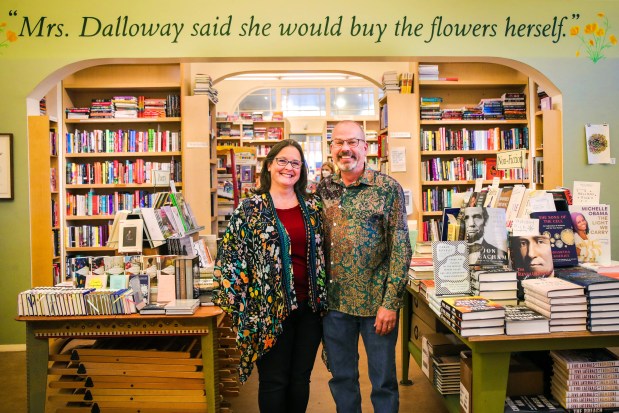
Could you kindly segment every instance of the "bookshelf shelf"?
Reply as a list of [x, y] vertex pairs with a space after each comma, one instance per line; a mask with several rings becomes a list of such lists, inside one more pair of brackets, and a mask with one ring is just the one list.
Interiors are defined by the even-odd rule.
[[499, 125], [504, 124], [525, 125], [528, 123], [527, 120], [421, 120], [420, 123], [422, 125]]
[[162, 152], [116, 152], [94, 153], [73, 153], [65, 154], [65, 159], [80, 158], [120, 158], [143, 157], [156, 157], [160, 158], [162, 157], [181, 156], [183, 152], [179, 151], [164, 151]]
[[[421, 181], [421, 186], [446, 186], [469, 185], [474, 185], [476, 181], [472, 180], [457, 180], [453, 181]], [[530, 181], [526, 180], [525, 181], [519, 180], [510, 180], [502, 179], [499, 184], [526, 184]], [[483, 185], [492, 184], [493, 180], [483, 180]]]
[[114, 215], [95, 215], [85, 216], [67, 215], [66, 218], [67, 221], [71, 221], [90, 220], [112, 220], [114, 219]]
[[[157, 188], [154, 184], [150, 183], [139, 184], [133, 183], [127, 183], [125, 184], [69, 184], [65, 185], [65, 189], [113, 189], [136, 188]], [[175, 186], [182, 186], [182, 182], [175, 182]]]
[[96, 246], [94, 247], [67, 247], [65, 248], [67, 253], [71, 253], [92, 252], [113, 252], [117, 250], [114, 248], [105, 247], [101, 246]]
[[181, 117], [170, 117], [168, 118], [141, 118], [125, 119], [115, 118], [93, 119], [65, 119], [65, 124], [147, 124], [170, 123], [177, 123], [181, 122]]
[[[495, 155], [502, 151], [494, 150], [449, 150], [447, 151], [421, 151], [421, 156], [430, 156], [453, 155], [464, 155], [468, 156], [475, 155]], [[526, 153], [530, 152], [527, 149]]]

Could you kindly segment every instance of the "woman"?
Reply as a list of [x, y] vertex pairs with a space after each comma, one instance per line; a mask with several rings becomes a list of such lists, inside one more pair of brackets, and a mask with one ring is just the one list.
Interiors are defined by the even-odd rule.
[[333, 163], [329, 162], [326, 162], [322, 164], [321, 169], [321, 175], [322, 179], [329, 177], [335, 174], [335, 167]]
[[574, 229], [574, 239], [579, 262], [595, 262], [597, 257], [601, 252], [597, 251], [600, 249], [596, 242], [589, 239], [589, 228], [588, 223], [584, 215], [579, 212], [572, 212], [571, 217]]
[[215, 302], [232, 315], [233, 325], [237, 330], [237, 344], [242, 353], [239, 369], [241, 383], [248, 378], [256, 361], [259, 375], [259, 407], [261, 412], [305, 412], [309, 396], [310, 376], [322, 335], [321, 312], [326, 311], [326, 298], [321, 208], [315, 197], [306, 193], [307, 170], [302, 150], [299, 144], [292, 140], [285, 140], [274, 145], [263, 162], [259, 188], [253, 196], [244, 200], [234, 212], [220, 245], [214, 276], [221, 286]]

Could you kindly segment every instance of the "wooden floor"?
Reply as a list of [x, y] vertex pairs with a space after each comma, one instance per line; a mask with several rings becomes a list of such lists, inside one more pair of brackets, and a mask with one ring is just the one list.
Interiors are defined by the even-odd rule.
[[[27, 412], [26, 383], [26, 352], [0, 352], [0, 364], [3, 374], [0, 375], [0, 412], [23, 413]], [[400, 386], [400, 412], [429, 413], [448, 413], [441, 398], [412, 359], [409, 376], [415, 383], [411, 386]], [[311, 393], [307, 413], [335, 413], [335, 406], [330, 393], [328, 385], [330, 374], [318, 356], [312, 376]], [[228, 398], [234, 413], [257, 413], [257, 390], [258, 384], [257, 375], [255, 371], [247, 383], [241, 387], [240, 397]], [[367, 368], [365, 351], [360, 343], [360, 378], [362, 394], [363, 412], [373, 412], [369, 396], [371, 388], [367, 376]], [[398, 350], [398, 380], [400, 376], [400, 359]]]
[[[413, 413], [447, 413], [448, 411], [443, 403], [442, 398], [430, 384], [429, 380], [425, 377], [413, 359], [410, 360], [409, 378], [414, 382], [412, 386], [400, 386], [400, 412]], [[318, 356], [313, 370], [309, 401], [307, 413], [335, 413], [336, 409], [329, 389], [328, 382], [330, 375], [319, 356]], [[257, 404], [258, 376], [255, 369], [253, 374], [245, 385], [241, 387], [240, 396], [235, 398], [228, 398], [234, 413], [251, 413], [258, 412]], [[362, 396], [362, 406], [363, 412], [372, 412], [373, 408], [370, 399], [371, 386], [367, 374], [367, 362], [363, 345], [360, 340], [359, 350], [360, 360], [360, 381]], [[397, 361], [398, 381], [401, 377], [400, 370], [399, 342], [398, 344]]]

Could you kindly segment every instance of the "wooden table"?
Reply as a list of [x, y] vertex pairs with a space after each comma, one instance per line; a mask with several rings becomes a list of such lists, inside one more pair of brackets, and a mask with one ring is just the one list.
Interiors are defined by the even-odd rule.
[[28, 413], [45, 413], [46, 393], [50, 339], [63, 338], [94, 338], [164, 336], [195, 336], [200, 338], [206, 399], [209, 413], [219, 411], [220, 398], [216, 365], [216, 341], [214, 332], [217, 324], [217, 318], [223, 311], [218, 307], [201, 307], [192, 315], [140, 315], [96, 316], [34, 317], [30, 316], [18, 317], [18, 321], [26, 322], [27, 346]]
[[[582, 332], [572, 332], [526, 335], [504, 335], [471, 337], [465, 338], [460, 336], [450, 328], [452, 332], [458, 336], [462, 342], [472, 350], [473, 374], [473, 412], [503, 412], [506, 393], [510, 356], [512, 352], [550, 350], [614, 347], [619, 346], [619, 332], [598, 333]], [[419, 299], [419, 305], [428, 305], [427, 299], [409, 288], [405, 296], [402, 311], [402, 337], [401, 341], [402, 361], [402, 383], [410, 383], [408, 376], [410, 354], [415, 352], [414, 345], [409, 339], [411, 334], [410, 325], [413, 311], [412, 298]], [[436, 314], [436, 318], [440, 320], [440, 316]]]

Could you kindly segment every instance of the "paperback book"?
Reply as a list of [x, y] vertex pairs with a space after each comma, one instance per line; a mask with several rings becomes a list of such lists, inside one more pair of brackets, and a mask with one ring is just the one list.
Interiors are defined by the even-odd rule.
[[552, 212], [531, 212], [530, 217], [539, 220], [539, 228], [540, 234], [548, 236], [551, 248], [554, 267], [560, 267], [573, 266], [578, 264], [578, 256], [576, 251], [575, 240], [571, 217], [569, 213], [565, 211], [556, 211]]
[[592, 262], [604, 264], [609, 264], [611, 260], [610, 208], [610, 205], [600, 204], [595, 205], [569, 205], [575, 236], [575, 245], [579, 262]]
[[434, 278], [437, 296], [469, 294], [471, 287], [468, 260], [468, 255], [467, 243], [464, 241], [440, 241], [433, 244]]

